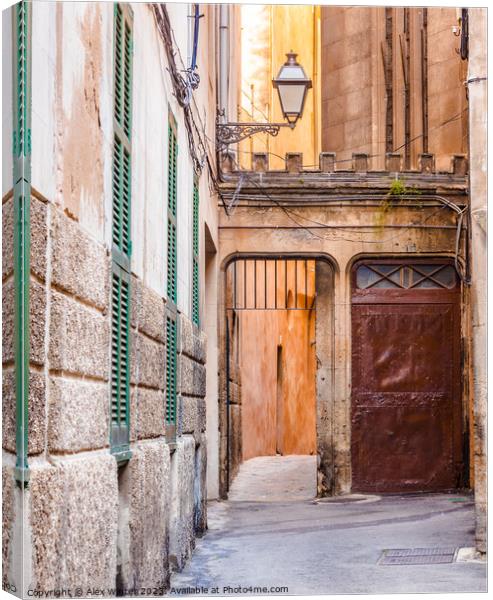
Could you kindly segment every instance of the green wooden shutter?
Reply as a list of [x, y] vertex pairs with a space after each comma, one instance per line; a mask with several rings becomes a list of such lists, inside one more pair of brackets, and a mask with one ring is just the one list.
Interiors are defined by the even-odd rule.
[[198, 326], [200, 326], [200, 294], [199, 271], [199, 194], [197, 182], [194, 182], [193, 191], [193, 229], [192, 252], [193, 256], [192, 265], [192, 321]]
[[112, 452], [122, 461], [130, 457], [129, 443], [130, 409], [130, 278], [131, 240], [131, 133], [132, 111], [132, 14], [129, 5], [115, 4], [114, 31], [114, 127], [112, 205], [112, 260], [111, 343], [111, 425], [110, 440]]
[[14, 264], [14, 323], [16, 424], [16, 456], [15, 477], [24, 486], [29, 478], [28, 453], [28, 418], [30, 325], [29, 321], [30, 289], [30, 214], [31, 192], [31, 112], [32, 12], [31, 3], [22, 0], [12, 8], [12, 67], [13, 83], [12, 88], [13, 112], [13, 190], [14, 224], [13, 254]]
[[170, 122], [168, 128], [168, 209], [175, 218], [176, 216], [177, 202], [177, 161], [178, 149], [176, 131], [176, 126], [172, 117], [170, 117]]
[[116, 260], [124, 269], [129, 270], [129, 260], [131, 253], [131, 224], [130, 220], [131, 200], [131, 157], [130, 150], [122, 142], [116, 134], [114, 144], [113, 169], [113, 218], [112, 229], [113, 251]]
[[176, 435], [177, 377], [177, 259], [177, 163], [178, 149], [176, 127], [176, 122], [170, 113], [168, 131], [168, 187], [167, 210], [167, 306], [166, 329], [166, 404], [165, 408], [166, 420], [166, 435], [170, 441], [174, 440]]
[[132, 112], [132, 56], [133, 52], [132, 31], [132, 15], [131, 8], [127, 5], [118, 4], [115, 4], [114, 43], [114, 119], [118, 127], [129, 140], [131, 136]]
[[168, 248], [167, 289], [168, 301], [172, 302], [176, 304], [177, 296], [177, 266], [176, 262], [177, 256], [177, 250], [176, 246], [177, 242], [176, 222], [168, 218], [168, 234], [167, 238]]
[[177, 157], [178, 149], [177, 140], [174, 123], [170, 122], [168, 130], [168, 220], [167, 247], [167, 291], [168, 301], [176, 305], [177, 299], [177, 196]]
[[176, 423], [176, 396], [177, 360], [176, 354], [177, 348], [177, 328], [176, 319], [169, 314], [166, 319], [166, 426], [174, 426]]
[[111, 438], [112, 452], [126, 458], [129, 450], [129, 428], [130, 372], [129, 366], [130, 352], [130, 275], [117, 265], [113, 263], [112, 282], [112, 316], [111, 339]]

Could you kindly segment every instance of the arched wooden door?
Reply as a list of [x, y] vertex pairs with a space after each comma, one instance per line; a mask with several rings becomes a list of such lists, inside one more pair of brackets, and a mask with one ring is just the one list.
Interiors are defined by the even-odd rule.
[[357, 263], [352, 270], [352, 407], [351, 424], [352, 490], [372, 492], [440, 491], [457, 488], [461, 485], [462, 465], [462, 436], [460, 366], [460, 286], [454, 266], [443, 260], [426, 260], [407, 262], [395, 260], [365, 260]]

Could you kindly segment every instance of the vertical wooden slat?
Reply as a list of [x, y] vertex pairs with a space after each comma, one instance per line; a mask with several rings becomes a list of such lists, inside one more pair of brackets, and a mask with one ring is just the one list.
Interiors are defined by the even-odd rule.
[[288, 306], [288, 260], [284, 261], [284, 273], [285, 279], [284, 283], [285, 291], [285, 307], [287, 310]]
[[257, 261], [258, 260], [254, 259], [254, 307], [256, 310], [257, 306]]
[[244, 280], [244, 306], [245, 310], [247, 307], [247, 277], [246, 273], [247, 265], [247, 261], [245, 260], [243, 260]]
[[275, 309], [277, 309], [277, 270], [277, 259], [274, 259], [275, 267]]
[[264, 259], [264, 308], [267, 309], [267, 259]]
[[30, 268], [30, 228], [31, 180], [31, 117], [32, 11], [30, 2], [20, 1], [13, 9], [13, 28], [12, 32], [13, 50], [12, 81], [13, 103], [13, 195], [14, 217], [13, 247], [14, 293], [14, 350], [16, 411], [15, 415], [16, 435], [16, 451], [15, 478], [22, 486], [26, 485], [29, 478], [28, 454], [29, 410], [30, 286], [29, 278]]
[[305, 278], [305, 301], [304, 306], [305, 310], [307, 308], [308, 298], [307, 299], [308, 294], [307, 290], [308, 286], [308, 275], [307, 270], [308, 272], [308, 266], [307, 259], [304, 260]]
[[166, 408], [165, 412], [167, 425], [176, 425], [176, 337], [176, 320], [170, 316], [167, 316], [166, 321]]
[[298, 308], [298, 261], [295, 259], [294, 263], [295, 281], [294, 293], [295, 301], [295, 308]]

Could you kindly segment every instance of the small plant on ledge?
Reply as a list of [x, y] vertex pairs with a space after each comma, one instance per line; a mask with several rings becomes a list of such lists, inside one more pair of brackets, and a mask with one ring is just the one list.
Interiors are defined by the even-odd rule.
[[414, 186], [412, 187], [407, 187], [402, 179], [394, 178], [386, 195], [382, 198], [376, 220], [378, 226], [383, 227], [386, 213], [388, 212], [393, 205], [393, 200], [401, 200], [406, 196], [414, 195], [419, 196], [422, 192]]

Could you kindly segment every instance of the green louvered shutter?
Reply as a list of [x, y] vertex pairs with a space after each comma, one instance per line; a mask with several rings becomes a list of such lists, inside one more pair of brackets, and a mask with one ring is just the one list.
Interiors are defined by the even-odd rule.
[[132, 106], [132, 12], [128, 5], [116, 4], [114, 20], [114, 126], [112, 208], [112, 274], [111, 323], [111, 431], [110, 436], [111, 450], [121, 460], [129, 459], [130, 393], [130, 296], [131, 222], [131, 128]]
[[170, 122], [168, 132], [168, 212], [167, 255], [167, 291], [168, 301], [176, 305], [177, 299], [177, 194], [177, 158], [178, 148], [175, 127], [174, 123]]
[[120, 453], [128, 450], [129, 413], [128, 409], [129, 403], [129, 387], [130, 371], [128, 367], [129, 363], [130, 339], [129, 320], [130, 281], [129, 274], [124, 271], [114, 264], [112, 276], [112, 320], [111, 343], [111, 399], [112, 435], [112, 448], [114, 452]]
[[168, 315], [166, 319], [166, 424], [171, 426], [176, 423], [176, 379], [177, 371], [176, 367], [177, 331], [176, 319]]
[[168, 301], [176, 304], [177, 296], [177, 266], [176, 262], [177, 254], [177, 246], [176, 248], [177, 241], [176, 220], [172, 219], [168, 219], [168, 232], [167, 241], [168, 249], [167, 286], [167, 291]]
[[195, 180], [193, 188], [193, 229], [192, 252], [193, 256], [192, 263], [192, 321], [198, 326], [200, 326], [200, 295], [199, 272], [199, 194], [197, 182]]
[[12, 7], [12, 125], [14, 230], [13, 235], [14, 305], [14, 348], [16, 415], [16, 455], [15, 478], [23, 485], [27, 483], [29, 476], [28, 453], [29, 391], [30, 305], [30, 266], [31, 162], [31, 129], [32, 73], [32, 3], [22, 0]]
[[166, 432], [168, 438], [171, 442], [176, 437], [177, 373], [177, 163], [178, 149], [176, 127], [176, 122], [170, 113], [168, 129], [168, 189], [167, 212], [167, 306], [166, 329]]

